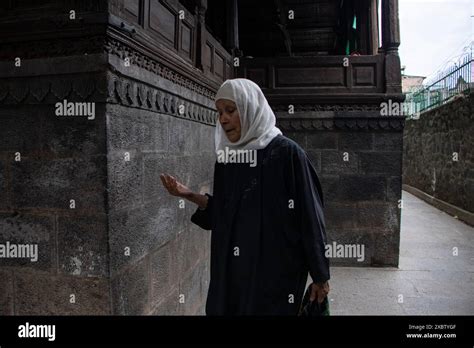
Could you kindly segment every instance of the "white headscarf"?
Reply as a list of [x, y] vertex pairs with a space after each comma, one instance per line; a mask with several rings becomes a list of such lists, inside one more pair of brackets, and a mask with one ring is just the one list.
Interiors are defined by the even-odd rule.
[[219, 150], [225, 150], [226, 146], [230, 149], [239, 149], [256, 150], [265, 148], [273, 138], [282, 133], [276, 126], [276, 118], [263, 93], [258, 85], [250, 80], [241, 78], [229, 79], [224, 82], [219, 89], [214, 100], [225, 99], [233, 101], [236, 105], [240, 116], [241, 130], [241, 137], [237, 142], [233, 143], [229, 141], [219, 121], [217, 123], [215, 133], [215, 149], [217, 154]]

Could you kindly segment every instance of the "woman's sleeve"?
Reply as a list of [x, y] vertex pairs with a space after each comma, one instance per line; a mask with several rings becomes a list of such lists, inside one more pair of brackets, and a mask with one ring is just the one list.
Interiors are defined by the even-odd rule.
[[[195, 212], [191, 217], [191, 222], [206, 230], [211, 230], [213, 226], [213, 221], [214, 212], [213, 214], [214, 204], [214, 199], [213, 195], [206, 193], [205, 194], [208, 198], [207, 205], [205, 209], [197, 208]], [[219, 185], [220, 171], [216, 161], [214, 165], [214, 172], [213, 181], [214, 179], [213, 187], [214, 191], [213, 193], [215, 196], [216, 189]]]
[[330, 277], [329, 266], [329, 260], [325, 255], [326, 235], [323, 208], [323, 197], [320, 183], [316, 172], [303, 149], [299, 149], [292, 155], [293, 183], [295, 190], [295, 206], [297, 213], [303, 245], [304, 253], [312, 280], [316, 283], [328, 281]]
[[205, 195], [208, 196], [208, 200], [207, 205], [205, 209], [202, 209], [198, 207], [195, 212], [191, 217], [191, 221], [195, 224], [202, 228], [206, 230], [211, 230], [212, 228], [212, 214], [213, 202], [213, 198], [210, 194], [206, 193]]

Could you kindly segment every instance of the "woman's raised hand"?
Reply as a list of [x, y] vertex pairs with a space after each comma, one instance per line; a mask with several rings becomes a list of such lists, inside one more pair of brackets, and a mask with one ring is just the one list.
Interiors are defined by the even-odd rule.
[[171, 195], [185, 198], [191, 194], [192, 192], [188, 187], [177, 181], [174, 177], [167, 174], [161, 174], [160, 176], [161, 182], [162, 180], [163, 185]]

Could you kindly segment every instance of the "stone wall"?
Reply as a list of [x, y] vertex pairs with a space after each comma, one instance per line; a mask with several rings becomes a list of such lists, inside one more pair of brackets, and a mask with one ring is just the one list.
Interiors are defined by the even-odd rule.
[[474, 145], [474, 117], [473, 92], [469, 95], [461, 97], [449, 103], [421, 114], [419, 119], [407, 120], [404, 135], [403, 183], [416, 188], [436, 198], [470, 212], [474, 212], [474, 155], [473, 151]]
[[196, 191], [211, 192], [214, 163], [213, 139], [214, 127], [213, 101], [204, 90], [195, 90], [158, 76], [154, 71], [135, 64], [128, 66], [115, 48], [109, 52], [109, 62], [112, 67], [108, 74], [109, 95], [106, 113], [107, 122], [109, 235], [112, 305], [114, 314], [137, 314], [178, 315], [204, 314], [209, 278], [210, 232], [201, 229], [190, 222], [190, 217], [196, 208], [194, 204], [169, 195], [162, 185], [159, 175], [166, 172]]
[[[203, 314], [209, 278], [209, 268], [210, 232], [201, 229], [190, 222], [190, 217], [196, 208], [194, 204], [187, 202], [183, 205], [177, 197], [170, 196], [163, 187], [159, 177], [160, 173], [169, 173], [196, 191], [210, 192], [214, 164], [212, 152], [213, 127], [195, 122], [166, 115], [124, 106], [110, 105], [107, 109], [109, 159], [108, 165], [109, 177], [109, 226], [113, 311], [117, 314], [156, 314], [160, 315], [183, 314]], [[126, 253], [128, 247], [131, 255]], [[127, 153], [131, 158], [126, 160]]]
[[[168, 172], [198, 191], [211, 192], [214, 157], [213, 152], [214, 112], [212, 108], [212, 91], [170, 73], [156, 62], [144, 68], [138, 64], [137, 52], [127, 67], [119, 56], [124, 48], [115, 41], [109, 41], [98, 49], [103, 52], [59, 57], [22, 59], [22, 67], [17, 68], [9, 61], [1, 62], [0, 105], [0, 243], [38, 244], [39, 258], [36, 263], [22, 259], [0, 258], [0, 314], [204, 314], [209, 274], [209, 251], [210, 233], [192, 224], [189, 219], [196, 206], [187, 202], [182, 206], [180, 201], [168, 195], [159, 178], [160, 172]], [[90, 120], [83, 116], [56, 116], [55, 103], [65, 101], [95, 103], [95, 118]], [[90, 52], [86, 41], [83, 50]]]
[[288, 118], [279, 121], [285, 135], [296, 141], [305, 149], [317, 172], [321, 182], [325, 204], [324, 210], [329, 244], [358, 245], [364, 246], [364, 259], [360, 261], [355, 258], [331, 258], [331, 266], [398, 266], [400, 226], [400, 210], [398, 206], [401, 194], [402, 128], [404, 123], [400, 120], [392, 121], [396, 128], [391, 127], [388, 121], [380, 119], [361, 118], [357, 121], [347, 119], [322, 118], [317, 116], [306, 117], [299, 115], [292, 120]]
[[[111, 266], [114, 312], [118, 314], [204, 314], [203, 307], [207, 294], [210, 233], [192, 224], [189, 219], [196, 206], [188, 202], [182, 205], [177, 197], [170, 196], [163, 187], [159, 177], [160, 173], [169, 173], [196, 190], [209, 190], [213, 164], [210, 143], [213, 127], [148, 111], [112, 105], [107, 109], [109, 158], [109, 221]], [[178, 303], [180, 294], [184, 295], [184, 303]], [[131, 155], [129, 162], [124, 159], [127, 153]], [[126, 248], [130, 248], [130, 256], [125, 255]]]
[[[48, 60], [49, 64], [45, 66], [42, 59], [23, 60], [24, 69], [14, 67], [10, 62], [1, 62], [0, 125], [0, 244], [32, 244], [38, 246], [38, 259], [35, 263], [25, 258], [0, 258], [0, 314], [34, 315], [53, 314], [110, 314], [108, 246], [106, 200], [106, 175], [105, 102], [99, 86], [105, 84], [105, 73], [77, 71], [83, 69], [92, 58], [98, 62], [105, 58], [101, 54], [90, 57], [75, 57], [65, 58]], [[55, 103], [62, 100], [95, 102], [95, 118], [59, 116], [55, 115]], [[75, 68], [62, 69], [69, 64]]]

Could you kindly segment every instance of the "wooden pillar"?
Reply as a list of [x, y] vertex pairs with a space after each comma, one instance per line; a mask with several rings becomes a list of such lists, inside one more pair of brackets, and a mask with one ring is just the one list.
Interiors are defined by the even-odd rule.
[[370, 0], [369, 9], [369, 34], [370, 46], [370, 50], [369, 54], [376, 55], [378, 51], [379, 45], [379, 38], [378, 17], [378, 0]]
[[203, 60], [204, 62], [205, 57], [203, 56], [205, 53], [206, 36], [205, 23], [205, 16], [207, 9], [207, 0], [199, 0], [197, 5], [198, 9], [197, 13], [198, 17], [197, 29], [196, 50], [196, 67], [204, 71]]
[[390, 52], [394, 54], [398, 54], [398, 48], [400, 44], [399, 16], [398, 11], [398, 0], [382, 0], [382, 37], [383, 47], [386, 53]]
[[370, 26], [368, 6], [369, 0], [362, 0], [364, 1], [359, 1], [354, 4], [356, 6], [355, 11], [357, 18], [357, 28], [359, 40], [359, 45], [358, 50], [361, 54], [366, 55], [371, 54], [370, 49], [371, 45], [370, 44], [370, 29], [369, 24]]
[[237, 0], [228, 0], [226, 3], [227, 13], [227, 17], [226, 40], [227, 48], [234, 56], [238, 55], [239, 49], [239, 45], [238, 22], [238, 5]]
[[398, 48], [400, 44], [399, 18], [398, 11], [398, 0], [382, 0], [382, 42], [383, 50], [385, 53], [385, 69], [386, 93], [397, 93], [401, 94], [401, 68], [400, 59], [398, 55]]

